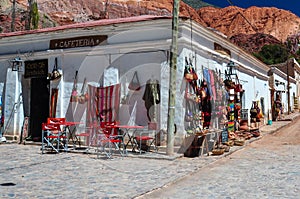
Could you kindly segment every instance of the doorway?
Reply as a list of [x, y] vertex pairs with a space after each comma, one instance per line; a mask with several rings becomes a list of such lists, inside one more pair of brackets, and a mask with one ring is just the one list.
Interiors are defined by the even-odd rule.
[[41, 126], [44, 121], [45, 123], [49, 115], [49, 99], [50, 93], [49, 89], [50, 83], [46, 76], [41, 78], [32, 78], [31, 81], [30, 102], [30, 130], [29, 132], [33, 141], [39, 142], [42, 141], [42, 130]]

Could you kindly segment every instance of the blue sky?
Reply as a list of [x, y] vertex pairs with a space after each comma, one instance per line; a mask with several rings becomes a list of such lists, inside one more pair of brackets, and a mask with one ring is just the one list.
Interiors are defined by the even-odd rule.
[[[234, 4], [233, 5], [243, 8], [247, 8], [251, 6], [266, 7], [276, 7], [280, 9], [283, 9], [291, 11], [299, 17], [300, 17], [300, 0], [232, 0], [230, 1]], [[230, 5], [228, 1], [226, 0], [202, 0], [205, 2], [221, 7], [226, 7]]]

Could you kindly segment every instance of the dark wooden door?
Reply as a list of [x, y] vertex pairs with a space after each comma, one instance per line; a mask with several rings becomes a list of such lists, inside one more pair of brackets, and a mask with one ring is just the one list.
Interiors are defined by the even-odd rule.
[[49, 88], [49, 80], [45, 77], [43, 78], [33, 78], [31, 79], [30, 108], [30, 130], [29, 132], [34, 142], [35, 141], [41, 141], [41, 137], [42, 133], [41, 124], [46, 121], [48, 116], [49, 116], [49, 97], [50, 93]]

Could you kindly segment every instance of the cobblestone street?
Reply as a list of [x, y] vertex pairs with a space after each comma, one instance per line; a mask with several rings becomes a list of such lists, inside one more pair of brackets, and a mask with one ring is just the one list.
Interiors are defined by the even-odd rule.
[[46, 154], [42, 155], [38, 146], [32, 146], [12, 144], [4, 144], [0, 146], [1, 159], [0, 162], [0, 184], [7, 183], [16, 184], [13, 186], [0, 186], [0, 198], [133, 198], [147, 192], [165, 185], [194, 171], [198, 168], [216, 160], [216, 157], [194, 158], [180, 158], [173, 160], [149, 158], [149, 159], [134, 157], [116, 157], [112, 160], [104, 158], [97, 159], [95, 155], [69, 153], [53, 154]]
[[280, 136], [267, 133], [274, 130], [291, 123], [288, 121], [274, 122], [272, 126], [265, 126], [265, 134], [262, 139], [242, 147], [232, 147], [231, 153], [224, 156], [206, 156], [194, 158], [171, 158], [161, 154], [150, 154], [149, 157], [137, 155], [132, 155], [128, 157], [109, 159], [103, 158], [97, 159], [96, 155], [76, 153], [41, 154], [40, 146], [30, 145], [23, 145], [6, 143], [0, 145], [0, 198], [112, 198], [230, 198], [298, 198], [300, 185], [299, 144], [299, 119], [297, 124], [289, 126], [293, 129], [283, 131], [277, 135], [287, 132], [294, 132], [295, 138], [282, 140]]
[[243, 149], [200, 170], [175, 183], [143, 197], [141, 198], [224, 198], [228, 199], [255, 198], [284, 198], [295, 199], [299, 198], [300, 192], [300, 156], [299, 152], [300, 148], [300, 119], [294, 125], [284, 128], [273, 134], [266, 135], [262, 139], [252, 143]]

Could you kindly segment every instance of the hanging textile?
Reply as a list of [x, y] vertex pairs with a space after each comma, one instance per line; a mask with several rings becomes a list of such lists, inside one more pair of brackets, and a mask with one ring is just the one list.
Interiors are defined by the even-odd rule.
[[204, 80], [205, 80], [207, 84], [207, 89], [209, 90], [210, 96], [212, 92], [211, 89], [211, 83], [209, 71], [207, 68], [204, 68], [203, 70], [203, 74]]
[[214, 71], [210, 70], [209, 69], [210, 81], [211, 93], [214, 101], [215, 100], [217, 99], [216, 88], [216, 83], [215, 85], [216, 81], [215, 83]]
[[87, 121], [90, 122], [100, 121], [107, 122], [117, 121], [118, 119], [118, 115], [120, 100], [120, 84], [115, 84], [115, 85], [104, 87], [97, 87], [90, 85], [88, 90], [89, 92], [88, 110], [88, 114]]
[[147, 110], [147, 116], [150, 122], [157, 119], [155, 110], [156, 112], [155, 106], [160, 103], [160, 87], [159, 82], [160, 81], [156, 80], [149, 79], [146, 84], [146, 86], [144, 94], [142, 98], [145, 102], [145, 106]]
[[105, 87], [99, 87], [88, 84], [88, 93], [89, 99], [87, 105], [86, 126], [90, 126], [94, 127], [96, 125], [100, 125], [100, 122], [111, 122], [118, 121], [118, 117], [120, 100], [120, 84], [117, 84]]
[[50, 105], [50, 109], [49, 113], [50, 111], [49, 117], [54, 117], [52, 118], [56, 117], [56, 111], [57, 103], [58, 93], [58, 89], [56, 88], [52, 88], [51, 91], [51, 100]]
[[204, 121], [203, 122], [203, 128], [209, 128], [209, 127], [211, 123], [211, 115], [212, 111], [211, 96], [210, 91], [209, 91], [207, 82], [204, 79], [201, 84], [200, 90], [201, 98], [201, 108], [203, 116]]
[[[86, 92], [86, 79], [85, 77], [82, 86], [80, 94], [77, 90], [78, 86], [78, 71], [76, 71], [75, 74], [72, 91], [71, 94], [70, 99], [67, 110], [65, 115], [66, 121], [73, 121], [77, 122], [81, 121], [85, 111], [86, 111], [86, 101], [88, 100], [88, 96]], [[75, 133], [77, 129], [77, 127], [75, 126], [70, 126], [69, 129], [71, 133]]]

